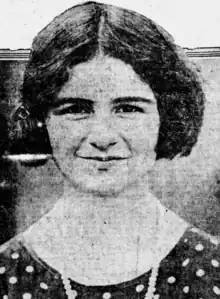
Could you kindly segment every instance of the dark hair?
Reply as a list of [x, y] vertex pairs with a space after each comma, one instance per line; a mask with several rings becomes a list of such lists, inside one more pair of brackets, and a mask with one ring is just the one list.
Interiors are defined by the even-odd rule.
[[[156, 159], [165, 158], [171, 159], [178, 154], [185, 156], [189, 155], [196, 142], [202, 124], [204, 108], [204, 95], [197, 72], [192, 69], [180, 48], [174, 44], [171, 36], [163, 29], [151, 20], [135, 12], [114, 6], [95, 2], [88, 2], [72, 7], [57, 17], [37, 35], [33, 42], [31, 56], [25, 71], [22, 90], [23, 104], [29, 112], [27, 119], [35, 125], [38, 121], [44, 121], [51, 103], [55, 100], [58, 93], [69, 77], [68, 69], [80, 63], [90, 60], [100, 52], [108, 56], [119, 59], [130, 65], [143, 81], [149, 85], [154, 93], [157, 100], [157, 105], [160, 118], [160, 124], [157, 144], [155, 149], [156, 153]], [[45, 126], [40, 129], [43, 137], [41, 152], [48, 153], [52, 151]], [[31, 129], [25, 131], [27, 143], [33, 132], [33, 124]], [[26, 148], [31, 152], [29, 147], [26, 142]]]

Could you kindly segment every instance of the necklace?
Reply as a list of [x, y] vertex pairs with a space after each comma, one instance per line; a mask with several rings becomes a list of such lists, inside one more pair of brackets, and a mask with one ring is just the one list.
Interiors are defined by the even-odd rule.
[[[155, 294], [156, 288], [157, 279], [158, 275], [159, 267], [160, 261], [159, 263], [156, 259], [155, 266], [152, 267], [151, 274], [148, 283], [148, 288], [146, 293], [144, 299], [152, 299], [156, 298], [154, 294]], [[70, 280], [66, 274], [65, 268], [65, 264], [63, 264], [63, 272], [61, 276], [64, 288], [68, 299], [74, 299], [77, 297], [77, 293], [76, 290], [72, 290], [70, 282]], [[158, 206], [157, 208], [157, 217], [159, 213], [160, 214], [158, 211]], [[159, 226], [158, 221], [157, 222], [157, 226]], [[157, 245], [156, 248], [158, 245], [157, 243]]]
[[[182, 237], [188, 225], [181, 220], [176, 222], [176, 215], [174, 218], [172, 214], [166, 212], [168, 211], [164, 208], [161, 209], [162, 205], [156, 203], [157, 207], [157, 215], [156, 219], [157, 225], [157, 234], [155, 231], [155, 235], [157, 238], [157, 240], [153, 247], [156, 253], [155, 257], [152, 256], [154, 263], [147, 270], [151, 269], [151, 276], [148, 282], [148, 288], [145, 294], [145, 299], [155, 299], [160, 295], [154, 295], [155, 291], [158, 274], [159, 266], [161, 261], [164, 257], [164, 253], [160, 254], [161, 245], [163, 249], [165, 239], [169, 239], [169, 231], [166, 224], [165, 226], [163, 221], [171, 219], [168, 224], [170, 228], [170, 224], [175, 224], [174, 229], [172, 227], [171, 232], [177, 231], [177, 235], [172, 242], [175, 242], [176, 245], [179, 240], [180, 232]], [[54, 268], [61, 274], [62, 280], [66, 294], [69, 299], [74, 299], [78, 296], [76, 290], [72, 290], [70, 282], [70, 278], [71, 276], [66, 267], [65, 260], [66, 259], [65, 248], [61, 251], [63, 256], [61, 258], [58, 265], [54, 265], [53, 260], [47, 259], [47, 254], [45, 258], [45, 250], [46, 252], [45, 244], [47, 244], [47, 239], [43, 239], [43, 243], [41, 240], [42, 235], [44, 235], [45, 228], [49, 223], [47, 218], [45, 216], [44, 221], [38, 223], [38, 227], [35, 223], [32, 227], [22, 235], [25, 243], [30, 242], [32, 248], [33, 245], [35, 253], [43, 260], [50, 265], [54, 266]], [[56, 222], [52, 228], [58, 229], [56, 225], [60, 222]], [[39, 243], [34, 240], [38, 240], [38, 236], [40, 236]], [[110, 298], [108, 292], [108, 297], [103, 296], [103, 298]], [[178, 229], [179, 225], [181, 227], [180, 231]], [[50, 225], [49, 226], [51, 231], [53, 231]], [[59, 231], [61, 226], [59, 224]], [[178, 227], [175, 225], [178, 224]], [[161, 244], [160, 239], [162, 242]]]
[[[147, 292], [145, 295], [145, 299], [152, 299], [154, 298], [154, 294], [156, 290], [156, 285], [158, 273], [159, 267], [159, 265], [154, 267], [153, 266], [152, 270], [150, 278], [149, 277], [148, 288]], [[72, 290], [69, 278], [64, 274], [61, 275], [63, 276], [61, 276], [65, 291], [68, 298], [69, 299], [75, 299], [77, 295], [77, 292], [74, 290]]]
[[70, 283], [69, 277], [68, 279], [65, 274], [62, 274], [61, 276], [65, 291], [68, 299], [75, 299], [77, 295], [77, 292], [74, 290], [72, 290]]

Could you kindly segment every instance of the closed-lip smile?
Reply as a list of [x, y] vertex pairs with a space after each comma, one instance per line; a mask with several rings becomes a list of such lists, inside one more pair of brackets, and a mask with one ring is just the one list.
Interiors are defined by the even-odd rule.
[[126, 157], [122, 157], [112, 156], [104, 157], [96, 156], [92, 157], [88, 157], [78, 156], [81, 158], [91, 160], [95, 160], [105, 162], [113, 160], [122, 160], [127, 159]]

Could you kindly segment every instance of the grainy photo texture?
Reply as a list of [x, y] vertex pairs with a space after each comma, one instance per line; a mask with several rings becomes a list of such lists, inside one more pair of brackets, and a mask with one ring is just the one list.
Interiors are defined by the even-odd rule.
[[189, 51], [178, 46], [171, 35], [158, 24], [146, 16], [125, 8], [99, 2], [83, 2], [68, 9], [56, 17], [35, 36], [30, 50], [0, 50], [0, 191], [1, 195], [0, 214], [0, 297], [4, 299], [121, 299], [220, 298], [220, 230], [219, 155], [220, 137], [219, 102], [215, 99], [220, 83], [219, 61], [220, 49], [197, 49]]

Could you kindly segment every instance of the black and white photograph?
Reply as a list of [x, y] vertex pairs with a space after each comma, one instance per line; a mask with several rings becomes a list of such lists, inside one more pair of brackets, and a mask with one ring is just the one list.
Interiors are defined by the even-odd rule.
[[143, 0], [129, 1], [111, 0], [107, 1], [45, 0], [3, 0], [0, 4], [0, 299], [211, 299], [220, 298], [220, 5], [218, 1]]

